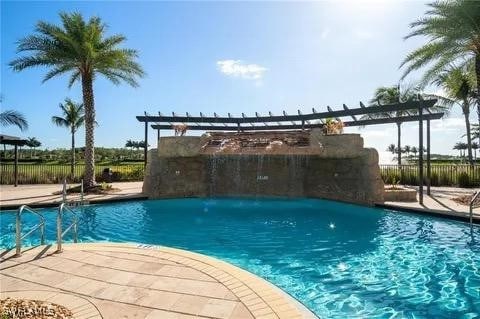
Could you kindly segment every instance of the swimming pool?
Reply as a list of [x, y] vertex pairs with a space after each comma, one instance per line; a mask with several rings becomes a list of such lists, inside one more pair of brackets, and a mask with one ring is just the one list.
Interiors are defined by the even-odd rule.
[[[100, 241], [133, 242], [171, 246], [196, 251], [222, 259], [248, 270], [270, 281], [294, 296], [322, 318], [478, 318], [480, 314], [480, 227], [470, 228], [468, 224], [443, 219], [321, 200], [305, 199], [286, 200], [268, 199], [176, 199], [126, 202], [85, 207], [80, 219], [79, 232], [80, 240], [86, 242]], [[1, 212], [0, 217], [0, 248], [12, 247], [14, 243], [15, 215], [11, 212]], [[44, 209], [47, 224], [46, 233], [48, 241], [55, 241], [55, 209]], [[24, 214], [25, 231], [37, 222], [35, 216]], [[34, 235], [26, 245], [38, 243]]]

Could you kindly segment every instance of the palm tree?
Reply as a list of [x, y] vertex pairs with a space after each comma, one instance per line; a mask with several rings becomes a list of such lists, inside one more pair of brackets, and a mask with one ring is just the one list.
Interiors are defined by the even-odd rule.
[[416, 155], [418, 152], [418, 150], [416, 146], [412, 146], [410, 150], [414, 155], [415, 158], [416, 156]]
[[133, 151], [133, 141], [131, 140], [127, 140], [125, 146], [127, 148], [131, 148]]
[[397, 153], [396, 152], [396, 148], [395, 144], [391, 144], [387, 147], [387, 151], [392, 153], [393, 154]]
[[37, 23], [35, 34], [27, 36], [18, 42], [18, 52], [28, 52], [29, 54], [13, 60], [10, 64], [14, 71], [21, 71], [25, 69], [40, 66], [51, 68], [42, 80], [44, 82], [54, 77], [70, 73], [69, 87], [79, 80], [82, 86], [83, 103], [85, 108], [85, 183], [88, 188], [95, 185], [94, 131], [95, 117], [93, 82], [100, 74], [115, 84], [119, 84], [123, 81], [134, 87], [138, 85], [136, 78], [144, 75], [142, 68], [135, 60], [137, 56], [137, 51], [119, 46], [127, 39], [122, 35], [106, 36], [106, 26], [99, 17], [93, 17], [86, 21], [80, 13], [59, 13], [63, 25], [59, 26], [47, 22], [41, 21]]
[[[472, 124], [471, 129], [471, 133], [472, 139], [480, 139], [480, 133], [479, 124]], [[467, 134], [463, 135], [461, 136], [463, 137], [467, 136], [465, 135]]]
[[1, 112], [0, 113], [0, 123], [2, 127], [13, 125], [18, 127], [21, 131], [28, 129], [28, 124], [24, 116], [20, 113], [16, 111], [12, 110], [6, 110]]
[[477, 151], [479, 148], [479, 144], [476, 142], [472, 142], [471, 147], [473, 151], [474, 149], [474, 157], [476, 161], [477, 158]]
[[85, 120], [84, 109], [84, 105], [80, 103], [77, 103], [68, 98], [66, 98], [63, 104], [61, 102], [59, 106], [62, 111], [62, 116], [52, 116], [52, 122], [56, 125], [61, 127], [65, 127], [69, 129], [71, 134], [71, 173], [72, 179], [74, 175], [75, 161], [75, 134], [78, 129], [84, 124]]
[[409, 156], [411, 151], [411, 147], [408, 145], [406, 145], [405, 147], [404, 145], [403, 152], [407, 154], [407, 156]]
[[39, 141], [34, 137], [29, 137], [28, 136], [26, 145], [31, 148], [31, 153], [30, 157], [32, 157], [34, 156], [34, 152], [36, 148], [41, 146], [42, 145], [40, 141]]
[[469, 72], [463, 68], [455, 67], [450, 67], [439, 73], [433, 83], [442, 88], [445, 93], [444, 95], [431, 95], [439, 100], [440, 104], [446, 107], [450, 108], [457, 104], [461, 109], [464, 116], [466, 131], [468, 155], [468, 160], [470, 164], [473, 164], [470, 119], [470, 108], [474, 103], [476, 96], [474, 84], [474, 80]]
[[[4, 127], [13, 125], [18, 127], [21, 131], [24, 131], [28, 129], [28, 123], [25, 118], [22, 114], [16, 111], [12, 110], [7, 110], [0, 112], [0, 126]], [[3, 107], [3, 96], [0, 95], [0, 103], [2, 109]]]
[[[419, 89], [413, 86], [404, 86], [396, 85], [398, 86], [382, 87], [377, 88], [372, 99], [370, 101], [370, 106], [386, 105], [404, 102], [411, 101], [418, 99]], [[397, 153], [397, 157], [398, 165], [401, 165], [401, 122], [397, 122], [397, 148], [396, 146]], [[387, 113], [379, 113], [362, 116], [362, 119], [365, 119], [373, 117], [380, 118], [391, 116], [401, 116], [406, 115], [406, 111], [397, 111], [393, 114]]]
[[453, 146], [453, 150], [458, 150], [459, 152], [459, 156], [462, 157], [462, 142], [458, 142]]
[[[413, 71], [427, 67], [422, 82], [425, 86], [436, 79], [438, 74], [454, 63], [460, 63], [459, 67], [471, 66], [476, 76], [476, 91], [480, 93], [480, 29], [479, 25], [480, 17], [480, 1], [464, 0], [454, 1], [436, 1], [430, 4], [425, 16], [410, 24], [412, 31], [407, 35], [406, 39], [419, 36], [426, 38], [426, 44], [408, 54], [400, 66], [405, 68], [404, 77]], [[477, 110], [480, 115], [480, 94], [476, 96]]]

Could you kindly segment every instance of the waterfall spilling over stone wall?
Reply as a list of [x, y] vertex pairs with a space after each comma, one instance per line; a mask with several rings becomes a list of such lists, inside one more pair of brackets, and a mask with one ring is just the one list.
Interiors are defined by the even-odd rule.
[[144, 193], [152, 198], [238, 196], [259, 197], [277, 196], [284, 197], [308, 197], [338, 200], [356, 203], [371, 204], [383, 201], [384, 186], [380, 175], [377, 150], [363, 147], [363, 139], [357, 134], [323, 135], [319, 129], [310, 131], [237, 133], [211, 133], [198, 137], [162, 137], [159, 141], [159, 148], [150, 150], [143, 188]]

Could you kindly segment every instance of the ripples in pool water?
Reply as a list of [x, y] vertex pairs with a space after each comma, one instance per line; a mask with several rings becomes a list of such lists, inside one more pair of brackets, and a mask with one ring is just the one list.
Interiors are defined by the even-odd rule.
[[[480, 318], [480, 229], [463, 223], [442, 219], [320, 200], [179, 199], [175, 200], [142, 201], [84, 207], [79, 228], [80, 240], [86, 242], [98, 241], [135, 242], [172, 246], [196, 251], [223, 259], [265, 278], [291, 294], [322, 318]], [[14, 242], [14, 213], [0, 213], [0, 248], [12, 247]], [[55, 241], [55, 211], [46, 209], [47, 240]], [[36, 222], [35, 216], [24, 214], [25, 231]], [[27, 244], [37, 244], [33, 236]]]

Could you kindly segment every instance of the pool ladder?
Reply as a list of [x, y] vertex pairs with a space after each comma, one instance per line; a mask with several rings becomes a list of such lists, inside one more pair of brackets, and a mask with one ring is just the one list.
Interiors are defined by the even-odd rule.
[[475, 202], [480, 194], [480, 191], [476, 191], [478, 192], [475, 192], [470, 202], [469, 207], [469, 218], [470, 224], [473, 224], [473, 206]]
[[[16, 257], [21, 257], [22, 240], [29, 236], [38, 229], [40, 230], [40, 244], [45, 245], [45, 218], [40, 212], [26, 205], [22, 205], [18, 210], [16, 214], [15, 238], [16, 248]], [[62, 252], [62, 246], [63, 238], [73, 227], [73, 239], [74, 243], [78, 243], [78, 216], [68, 205], [66, 198], [66, 180], [63, 181], [62, 202], [58, 208], [57, 217], [57, 252]], [[40, 218], [40, 222], [34, 226], [27, 233], [22, 235], [22, 221], [21, 217], [24, 211], [32, 213], [36, 215]], [[62, 222], [64, 213], [70, 213], [73, 217], [72, 223], [62, 232]], [[81, 196], [79, 204], [82, 206], [85, 204], [84, 200], [83, 183], [82, 179], [81, 186]], [[71, 203], [75, 205], [75, 202]]]
[[[20, 258], [21, 254], [21, 250], [22, 240], [31, 234], [38, 229], [40, 229], [40, 241], [42, 246], [45, 242], [45, 220], [42, 214], [37, 211], [26, 205], [22, 205], [18, 210], [16, 214], [16, 252], [15, 256]], [[30, 231], [23, 235], [21, 233], [22, 224], [21, 220], [21, 216], [24, 211], [27, 211], [36, 215], [40, 218], [40, 223], [36, 224]]]

